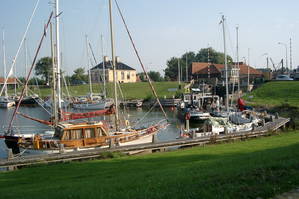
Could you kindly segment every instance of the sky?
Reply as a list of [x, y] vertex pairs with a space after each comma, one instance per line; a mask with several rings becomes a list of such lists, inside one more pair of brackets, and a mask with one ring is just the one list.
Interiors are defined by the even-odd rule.
[[[236, 61], [236, 26], [239, 26], [239, 54], [240, 60], [245, 60], [258, 69], [266, 66], [266, 53], [272, 58], [275, 64], [286, 57], [286, 49], [290, 60], [290, 37], [292, 41], [292, 64], [294, 69], [299, 63], [299, 42], [297, 36], [299, 32], [299, 17], [298, 13], [299, 1], [295, 0], [253, 0], [249, 1], [239, 0], [211, 0], [207, 1], [199, 0], [118, 0], [119, 4], [132, 35], [134, 41], [143, 62], [147, 70], [153, 70], [163, 73], [167, 62], [172, 57], [178, 57], [188, 51], [198, 52], [202, 48], [211, 47], [218, 51], [223, 52], [223, 46], [222, 27], [219, 23], [223, 14], [226, 19], [226, 42], [228, 54]], [[60, 0], [61, 35], [60, 39], [62, 58], [62, 68], [69, 76], [77, 67], [83, 67], [87, 69], [94, 64], [89, 61], [91, 56], [86, 47], [86, 34], [93, 49], [97, 62], [102, 61], [102, 46], [104, 50], [104, 55], [111, 57], [108, 12], [108, 0]], [[0, 15], [0, 29], [5, 32], [6, 62], [9, 69], [16, 54], [37, 0], [1, 0]], [[123, 24], [114, 4], [113, 9], [113, 18], [115, 34], [115, 54], [120, 57], [121, 61], [136, 69], [138, 72], [142, 71]], [[32, 61], [45, 24], [53, 7], [51, 0], [40, 0], [34, 17], [26, 37], [26, 45], [28, 49], [29, 60]], [[22, 46], [16, 64], [16, 76], [23, 76], [25, 72], [25, 50]], [[50, 38], [48, 34], [38, 57], [50, 56]], [[1, 41], [0, 58], [0, 76], [3, 76], [3, 52]], [[101, 35], [103, 35], [103, 46], [101, 40]]]

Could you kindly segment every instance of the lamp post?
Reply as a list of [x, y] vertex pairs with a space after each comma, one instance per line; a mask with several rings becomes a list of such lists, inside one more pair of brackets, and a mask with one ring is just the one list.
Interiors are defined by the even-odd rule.
[[286, 65], [286, 69], [288, 69], [288, 51], [287, 44], [280, 42], [278, 42], [278, 44], [283, 45], [285, 47], [286, 53], [285, 57]]

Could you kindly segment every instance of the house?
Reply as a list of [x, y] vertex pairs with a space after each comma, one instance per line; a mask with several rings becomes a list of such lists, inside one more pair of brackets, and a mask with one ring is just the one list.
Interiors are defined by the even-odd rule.
[[[18, 81], [17, 78], [13, 77], [7, 79], [7, 83], [8, 87], [13, 87], [14, 85], [18, 85]], [[1, 77], [0, 78], [0, 85], [3, 86], [5, 82], [5, 78]]]
[[[113, 72], [112, 61], [107, 58], [109, 57], [105, 56], [104, 58], [104, 62], [102, 62], [97, 65], [91, 69], [90, 68], [91, 79], [92, 83], [98, 83], [103, 82], [104, 78], [103, 74], [105, 73], [105, 78], [106, 82], [113, 82], [113, 78], [114, 78]], [[129, 83], [136, 82], [136, 70], [129, 66], [121, 62], [120, 61], [119, 57], [116, 57], [116, 77], [118, 82], [125, 83]], [[103, 68], [103, 63], [104, 65], [104, 71]]]
[[[193, 62], [192, 65], [192, 75], [195, 80], [200, 80], [216, 82], [225, 80], [225, 68], [224, 64], [214, 64], [202, 62]], [[231, 84], [233, 82], [237, 82], [237, 81], [240, 75], [240, 84], [242, 85], [246, 85], [248, 80], [248, 73], [249, 75], [250, 82], [252, 82], [257, 78], [259, 78], [263, 76], [262, 72], [257, 70], [252, 67], [245, 64], [243, 62], [239, 62], [239, 69], [237, 63], [228, 64], [228, 80]]]

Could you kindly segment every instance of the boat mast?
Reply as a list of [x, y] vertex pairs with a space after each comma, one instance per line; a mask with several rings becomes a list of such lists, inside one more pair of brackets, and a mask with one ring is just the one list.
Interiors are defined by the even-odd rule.
[[104, 96], [104, 99], [106, 99], [106, 77], [105, 66], [104, 51], [103, 35], [101, 33], [101, 40], [102, 60], [103, 60], [102, 64], [103, 62], [102, 66], [103, 84], [104, 88], [103, 92]]
[[236, 51], [237, 57], [237, 64], [238, 74], [237, 72], [238, 76], [238, 97], [240, 97], [240, 70], [239, 55], [239, 28], [240, 27], [236, 26], [236, 44], [237, 42], [236, 47], [236, 49], [237, 53]]
[[117, 78], [116, 71], [116, 64], [114, 48], [114, 44], [113, 29], [112, 9], [112, 0], [109, 0], [109, 12], [110, 24], [110, 28], [111, 46], [112, 56], [113, 74], [114, 90], [114, 94], [115, 112], [115, 127], [117, 132], [119, 129], [119, 114], [118, 107], [117, 90], [117, 81], [116, 76]]
[[56, 77], [56, 71], [55, 54], [55, 49], [53, 40], [53, 30], [52, 23], [50, 23], [50, 32], [51, 48], [52, 66], [52, 81], [53, 85], [52, 94], [52, 106], [53, 104], [52, 111], [53, 121], [54, 127], [57, 126], [59, 120], [58, 116], [57, 105], [57, 98]]
[[[28, 61], [28, 56], [27, 49], [28, 51], [26, 43], [26, 37], [24, 40], [25, 54], [25, 77], [27, 73]], [[25, 96], [28, 96], [28, 87], [29, 86], [25, 85]]]
[[4, 73], [4, 87], [5, 97], [8, 97], [7, 91], [7, 87], [6, 83], [7, 79], [5, 82], [6, 74], [6, 56], [5, 41], [5, 32], [3, 29], [2, 40], [3, 56]]
[[[55, 12], [56, 30], [56, 67], [56, 79], [57, 83], [56, 88], [56, 93], [58, 100], [58, 112], [60, 112], [62, 108], [61, 102], [62, 104], [61, 93], [61, 75], [60, 70], [61, 72], [60, 52], [60, 37], [59, 20], [60, 15], [59, 10], [59, 0], [55, 0]], [[55, 106], [57, 106], [56, 103]]]
[[89, 84], [90, 95], [92, 99], [93, 90], [92, 92], [92, 84], [91, 80], [90, 65], [89, 55], [88, 44], [88, 37], [89, 36], [85, 35], [86, 43], [87, 60], [88, 70], [89, 68], [88, 72]]
[[248, 48], [248, 52], [247, 67], [247, 90], [249, 93], [250, 89], [250, 70], [249, 66], [250, 56], [250, 48]]
[[225, 18], [223, 14], [222, 16], [222, 21], [221, 21], [223, 29], [223, 33], [224, 49], [224, 56], [225, 72], [225, 76], [226, 92], [226, 111], [229, 112], [229, 98], [228, 94], [229, 96], [228, 87], [228, 73], [227, 75], [228, 71], [227, 62], [226, 45], [225, 30]]

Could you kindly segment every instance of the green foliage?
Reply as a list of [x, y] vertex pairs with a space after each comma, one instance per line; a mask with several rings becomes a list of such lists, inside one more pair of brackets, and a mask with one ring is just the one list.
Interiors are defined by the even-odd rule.
[[149, 70], [148, 75], [152, 81], [159, 82], [159, 81], [163, 81], [163, 78], [159, 72], [154, 71], [150, 71]]
[[52, 77], [52, 58], [50, 57], [43, 57], [36, 63], [35, 70], [35, 75], [39, 76], [40, 75], [45, 81], [45, 82], [49, 83], [51, 81]]
[[78, 69], [74, 70], [74, 74], [71, 77], [71, 82], [74, 84], [79, 84], [79, 82], [88, 82], [88, 75], [85, 74], [85, 69], [81, 67], [82, 68], [76, 68]]
[[[186, 78], [186, 63], [187, 61], [188, 71], [188, 75], [190, 79], [191, 73], [192, 62], [208, 62], [209, 59], [211, 63], [218, 64], [223, 64], [224, 62], [224, 54], [220, 52], [218, 52], [211, 48], [203, 48], [196, 54], [193, 52], [188, 52], [184, 54], [179, 58], [175, 57], [169, 58], [171, 59], [167, 61], [167, 66], [165, 70], [164, 69], [165, 74], [165, 78], [167, 78], [171, 80], [177, 80], [178, 76], [178, 62], [180, 62], [180, 66], [182, 67], [182, 73], [181, 75], [183, 80], [187, 79]], [[229, 63], [233, 61], [231, 57], [227, 55], [228, 60], [228, 64]]]
[[0, 185], [1, 197], [6, 199], [15, 198], [33, 199], [50, 198], [103, 198], [108, 199], [117, 198], [186, 198], [225, 199], [236, 198], [241, 199], [254, 198], [270, 198], [276, 195], [292, 189], [299, 186], [299, 131], [270, 137], [251, 140], [247, 141], [216, 145], [208, 145], [204, 147], [195, 147], [188, 149], [162, 153], [157, 153], [140, 156], [130, 156], [118, 158], [63, 164], [46, 165], [38, 167], [26, 168], [11, 172], [0, 172]]

